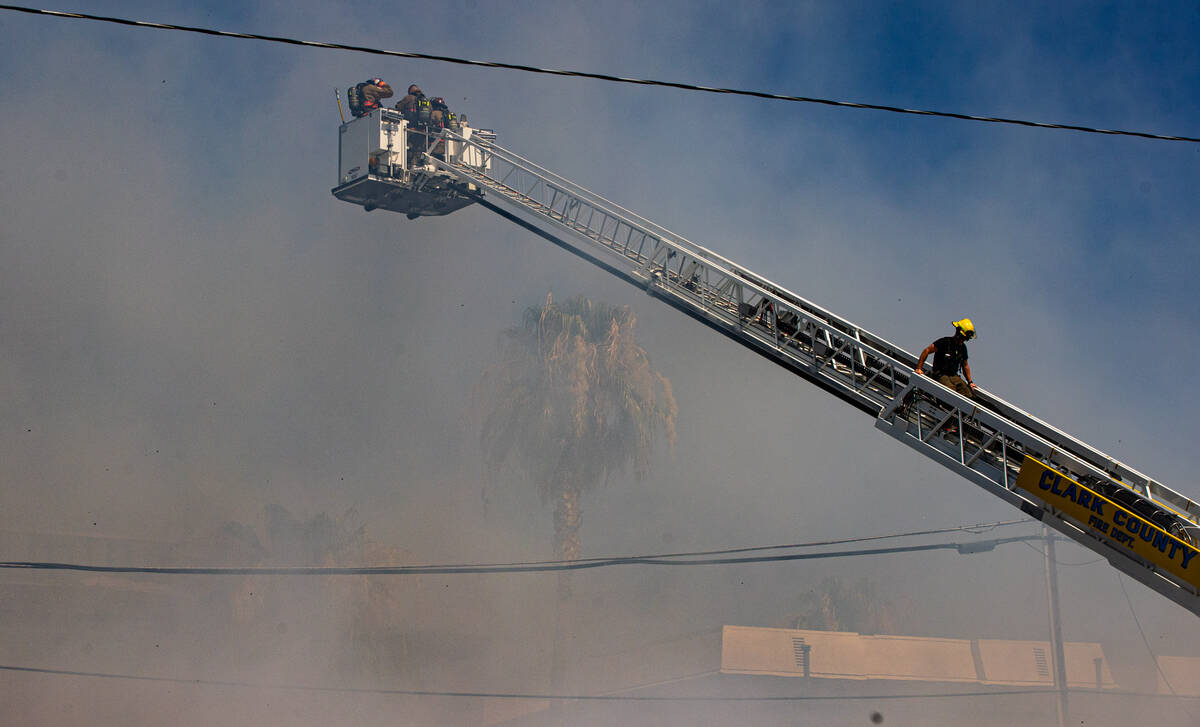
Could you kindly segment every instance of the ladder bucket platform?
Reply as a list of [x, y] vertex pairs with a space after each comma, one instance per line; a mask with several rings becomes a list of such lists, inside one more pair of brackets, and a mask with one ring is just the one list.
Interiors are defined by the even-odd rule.
[[414, 181], [408, 181], [403, 178], [368, 174], [333, 189], [332, 194], [340, 200], [361, 206], [368, 212], [378, 209], [405, 214], [410, 217], [445, 215], [472, 204], [474, 200], [458, 192], [457, 179], [445, 175], [427, 174]]
[[462, 126], [454, 139], [413, 128], [399, 111], [379, 107], [362, 117], [353, 119], [339, 127], [339, 184], [330, 191], [340, 200], [363, 207], [367, 212], [378, 209], [405, 214], [410, 218], [446, 215], [474, 203], [473, 198], [465, 194], [457, 177], [440, 170], [433, 163], [437, 156], [452, 155], [463, 163], [471, 160], [474, 147], [464, 155], [459, 139], [494, 140], [493, 132]]

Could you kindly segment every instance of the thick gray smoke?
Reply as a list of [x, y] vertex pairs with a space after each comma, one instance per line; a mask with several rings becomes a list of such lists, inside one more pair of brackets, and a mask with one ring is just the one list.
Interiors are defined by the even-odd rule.
[[[378, 74], [400, 89], [415, 81], [500, 137], [500, 143], [916, 352], [966, 315], [981, 329], [970, 360], [981, 385], [1195, 498], [1188, 457], [1196, 395], [1186, 371], [1197, 355], [1195, 148], [1171, 144], [706, 95], [0, 13], [0, 98], [5, 98], [0, 197], [0, 557], [149, 565], [498, 562], [551, 557], [551, 510], [515, 469], [489, 473], [480, 455], [477, 385], [499, 353], [499, 335], [550, 291], [634, 306], [640, 341], [679, 399], [678, 446], [641, 482], [616, 477], [584, 499], [583, 555], [621, 555], [825, 540], [1015, 519], [1020, 513], [876, 432], [867, 417], [602, 272], [478, 208], [415, 222], [333, 200], [338, 114], [332, 89]], [[61, 724], [480, 723], [524, 708], [494, 700], [268, 689], [268, 685], [538, 693], [548, 691], [554, 575], [372, 578], [92, 576], [1, 573], [0, 665], [179, 678], [207, 683], [137, 682], [23, 672], [0, 673], [0, 713], [10, 722]], [[334, 7], [318, 3], [182, 9], [132, 1], [102, 3], [98, 13], [407, 50], [826, 97], [1195, 135], [1196, 60], [1194, 7], [1130, 18], [1119, 8], [997, 11], [930, 5], [901, 9], [628, 3]], [[571, 622], [580, 660], [603, 674], [637, 653], [730, 624], [785, 628], [812, 611], [813, 591], [830, 582], [888, 605], [895, 634], [950, 638], [1047, 639], [1043, 561], [1036, 548], [1014, 543], [980, 555], [940, 553], [735, 567], [603, 570], [577, 575]], [[1102, 643], [1121, 687], [1145, 693], [1159, 688], [1151, 654], [1200, 656], [1193, 616], [1133, 583], [1077, 546], [1059, 547], [1066, 639]], [[696, 706], [627, 704], [578, 714], [581, 722], [695, 723]], [[984, 704], [1006, 723], [1054, 714], [1049, 700], [1020, 715], [1016, 696]], [[746, 723], [794, 720], [796, 712], [762, 704], [739, 707]], [[1176, 701], [1147, 701], [1142, 714], [1180, 721]], [[708, 713], [712, 724], [736, 720], [726, 705]], [[914, 713], [883, 710], [886, 725]]]

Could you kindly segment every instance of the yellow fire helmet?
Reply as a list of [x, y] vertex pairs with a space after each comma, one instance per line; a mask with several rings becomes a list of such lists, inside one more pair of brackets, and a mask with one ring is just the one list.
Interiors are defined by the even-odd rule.
[[976, 334], [975, 328], [972, 322], [968, 317], [961, 320], [953, 322], [952, 323], [956, 330], [962, 332], [962, 333], [966, 339], [974, 338]]

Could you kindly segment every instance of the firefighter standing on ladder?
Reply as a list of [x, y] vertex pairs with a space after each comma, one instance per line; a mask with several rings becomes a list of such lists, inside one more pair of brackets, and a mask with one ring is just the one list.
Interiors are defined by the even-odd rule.
[[[922, 351], [915, 369], [915, 374], [924, 375], [923, 367], [925, 360], [930, 354], [934, 354], [931, 377], [965, 397], [972, 398], [975, 385], [971, 374], [965, 342], [975, 337], [975, 330], [972, 321], [968, 318], [953, 322], [956, 333], [952, 336], [939, 338]], [[960, 369], [965, 377], [965, 381], [958, 375]]]

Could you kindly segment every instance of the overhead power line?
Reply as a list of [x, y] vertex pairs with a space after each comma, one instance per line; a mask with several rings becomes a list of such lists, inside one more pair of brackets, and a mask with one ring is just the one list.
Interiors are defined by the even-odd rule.
[[[1134, 607], [1124, 583], [1124, 575], [1117, 573], [1118, 581], [1134, 622], [1147, 651], [1155, 665], [1156, 672], [1166, 686], [1171, 696], [1180, 696], [1164, 672], [1158, 657], [1155, 653], [1148, 640], [1139, 619], [1137, 611]], [[1196, 724], [1196, 716], [1184, 707], [1184, 711], [1188, 713], [1191, 723]]]
[[974, 553], [992, 549], [997, 545], [1012, 542], [1021, 542], [1041, 536], [1018, 536], [970, 543], [940, 543], [882, 548], [755, 556], [698, 558], [644, 557], [639, 556], [581, 561], [556, 561], [522, 564], [468, 564], [360, 567], [326, 566], [184, 567], [138, 566], [111, 566], [56, 562], [22, 561], [0, 562], [0, 569], [19, 570], [118, 573], [125, 574], [259, 576], [431, 575], [518, 573], [541, 573], [579, 570], [628, 565], [685, 566], [752, 564], [949, 550], [955, 550], [961, 553]]
[[246, 33], [71, 12], [41, 9], [10, 5], [0, 5], [0, 9], [59, 18], [88, 20], [146, 28], [197, 33], [214, 36], [281, 43], [299, 46], [356, 52], [392, 57], [415, 59], [543, 74], [583, 78], [619, 83], [672, 88], [689, 91], [735, 95], [782, 101], [808, 103], [838, 107], [873, 110], [915, 115], [1112, 135], [1128, 136], [1156, 140], [1200, 143], [1200, 138], [1168, 135], [1126, 130], [1105, 129], [1079, 125], [1042, 122], [950, 112], [905, 108], [887, 105], [851, 102], [740, 89], [713, 87], [681, 82], [631, 78], [593, 72], [553, 69], [526, 65], [376, 48], [329, 42], [303, 40], [279, 36]]
[[[255, 683], [231, 680], [191, 679], [174, 677], [58, 669], [0, 664], [0, 671], [22, 673], [192, 685], [333, 693], [436, 697], [609, 702], [762, 702], [914, 700], [1019, 695], [1054, 694], [1055, 690], [1046, 688], [979, 690], [955, 692], [893, 694], [867, 694], [756, 696], [651, 695], [605, 694], [601, 695], [575, 694], [434, 690]], [[1072, 688], [1071, 693], [1088, 693], [1115, 696], [1161, 697], [1172, 695]]]
[[961, 526], [840, 539], [784, 544], [650, 554], [642, 554], [630, 556], [607, 556], [566, 560], [544, 560], [486, 564], [497, 566], [540, 565], [609, 561], [619, 558], [682, 558], [702, 556], [714, 556], [763, 551], [823, 547], [895, 539], [963, 532], [978, 534], [998, 528], [1030, 523], [1027, 519], [1012, 520]]

